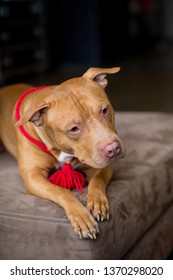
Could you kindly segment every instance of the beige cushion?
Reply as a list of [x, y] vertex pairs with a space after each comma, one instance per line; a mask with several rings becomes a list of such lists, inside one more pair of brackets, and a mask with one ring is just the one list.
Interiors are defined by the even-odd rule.
[[[24, 186], [21, 180], [16, 161], [7, 153], [0, 154], [0, 259], [119, 259], [124, 257], [130, 250], [159, 219], [171, 205], [173, 200], [173, 115], [160, 113], [127, 113], [123, 112], [116, 115], [117, 129], [126, 146], [127, 153], [125, 158], [113, 164], [114, 172], [112, 180], [107, 190], [110, 206], [111, 216], [110, 221], [100, 222], [100, 233], [97, 240], [80, 240], [74, 233], [66, 217], [64, 210], [52, 202], [45, 200], [26, 194]], [[73, 191], [85, 205], [85, 200], [87, 189], [86, 187], [82, 194]], [[173, 237], [168, 234], [168, 238], [173, 247]], [[171, 245], [167, 250], [163, 255], [172, 250]], [[136, 255], [142, 257], [142, 252]], [[145, 251], [145, 247], [139, 247], [143, 249], [139, 249]], [[169, 222], [172, 224], [173, 219]]]

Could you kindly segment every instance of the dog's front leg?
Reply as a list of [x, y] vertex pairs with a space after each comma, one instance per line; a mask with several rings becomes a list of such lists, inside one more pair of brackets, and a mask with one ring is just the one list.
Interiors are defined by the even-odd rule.
[[87, 207], [94, 217], [99, 221], [108, 220], [109, 218], [109, 205], [108, 200], [106, 194], [106, 188], [112, 176], [112, 169], [111, 167], [107, 167], [103, 169], [101, 169], [96, 171], [92, 178], [90, 180], [88, 188], [87, 203]]
[[91, 239], [96, 238], [96, 235], [99, 231], [97, 223], [93, 216], [90, 213], [79, 201], [73, 194], [72, 192], [66, 189], [56, 186], [48, 181], [45, 173], [40, 170], [34, 169], [22, 174], [23, 179], [28, 192], [39, 197], [53, 201], [64, 209], [69, 220], [76, 234], [78, 234], [80, 238], [86, 238], [90, 237]]

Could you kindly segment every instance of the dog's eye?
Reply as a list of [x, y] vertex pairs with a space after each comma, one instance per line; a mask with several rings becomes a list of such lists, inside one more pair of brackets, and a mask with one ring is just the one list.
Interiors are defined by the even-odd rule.
[[103, 107], [102, 110], [103, 115], [107, 115], [109, 112], [109, 108], [107, 107]]
[[69, 130], [74, 133], [79, 131], [79, 128], [76, 126], [73, 127]]

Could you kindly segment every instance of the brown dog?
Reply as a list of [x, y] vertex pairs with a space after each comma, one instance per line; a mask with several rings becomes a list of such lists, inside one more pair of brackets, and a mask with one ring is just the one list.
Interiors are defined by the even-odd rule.
[[[5, 147], [13, 156], [17, 158], [22, 178], [28, 192], [39, 197], [50, 200], [63, 207], [70, 222], [75, 232], [81, 237], [94, 239], [99, 231], [97, 221], [102, 220], [109, 219], [109, 207], [106, 195], [106, 187], [110, 180], [112, 175], [112, 170], [110, 165], [113, 161], [124, 157], [125, 153], [125, 148], [115, 129], [115, 119], [113, 109], [104, 90], [107, 84], [106, 75], [115, 73], [119, 71], [118, 67], [104, 69], [98, 68], [91, 68], [81, 77], [68, 80], [57, 86], [44, 87], [32, 92], [23, 99], [20, 105], [20, 118], [15, 126], [15, 105], [20, 95], [33, 86], [22, 84], [18, 84], [4, 87], [0, 91], [0, 138]], [[87, 208], [84, 207], [74, 195], [72, 191], [55, 185], [48, 181], [49, 171], [55, 167], [58, 163], [71, 157], [76, 157], [83, 167], [89, 179], [87, 202]], [[20, 129], [21, 125], [29, 135], [45, 145], [51, 154], [47, 153], [31, 142], [21, 133]]]

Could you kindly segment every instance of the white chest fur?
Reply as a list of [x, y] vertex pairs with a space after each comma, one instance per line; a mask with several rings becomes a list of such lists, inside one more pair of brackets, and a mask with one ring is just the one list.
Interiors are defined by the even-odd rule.
[[70, 163], [73, 168], [74, 169], [78, 168], [81, 164], [78, 159], [74, 157], [74, 155], [63, 152], [60, 152], [59, 156], [57, 158], [57, 162], [55, 168], [58, 169], [62, 167], [65, 163]]

